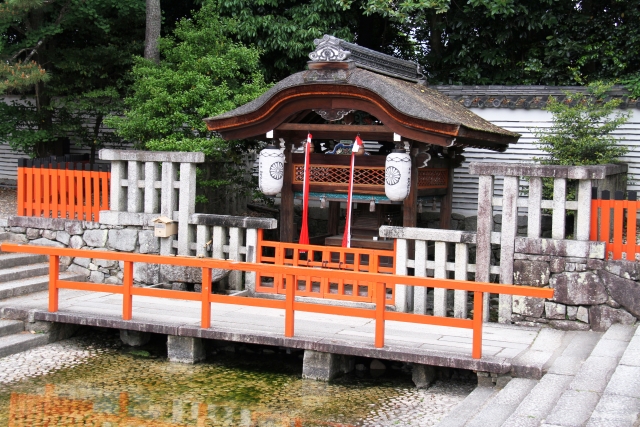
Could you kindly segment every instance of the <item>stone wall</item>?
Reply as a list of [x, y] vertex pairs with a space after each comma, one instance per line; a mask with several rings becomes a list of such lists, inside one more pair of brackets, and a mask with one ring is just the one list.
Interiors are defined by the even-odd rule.
[[[538, 245], [530, 239], [522, 239], [514, 256], [514, 284], [541, 287], [550, 287], [556, 289], [553, 300], [513, 296], [513, 323], [529, 325], [539, 323], [548, 324], [552, 327], [565, 330], [583, 330], [606, 331], [613, 323], [634, 324], [640, 317], [640, 267], [637, 262], [604, 260], [604, 251], [597, 247], [598, 242], [574, 242], [574, 249], [568, 248], [565, 241], [559, 240], [557, 245], [551, 249]], [[590, 245], [581, 245], [585, 250], [573, 250], [582, 243], [590, 243]]]

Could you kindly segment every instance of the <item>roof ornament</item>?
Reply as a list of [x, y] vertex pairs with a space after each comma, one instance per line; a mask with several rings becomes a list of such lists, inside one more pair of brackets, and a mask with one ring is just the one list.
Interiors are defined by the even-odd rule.
[[322, 39], [315, 39], [314, 42], [316, 49], [308, 55], [310, 59], [315, 62], [335, 62], [347, 60], [351, 54], [351, 52], [347, 50], [343, 50], [340, 46], [341, 39], [328, 35], [324, 35]]

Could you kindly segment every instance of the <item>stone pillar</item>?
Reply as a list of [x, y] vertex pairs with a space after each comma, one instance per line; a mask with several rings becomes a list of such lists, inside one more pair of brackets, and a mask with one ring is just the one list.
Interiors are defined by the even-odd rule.
[[319, 352], [305, 349], [303, 363], [303, 378], [324, 381], [329, 381], [342, 374], [350, 372], [354, 369], [355, 365], [353, 357], [344, 355]]
[[131, 346], [141, 346], [149, 342], [151, 337], [150, 333], [128, 330], [120, 329], [120, 338], [122, 342], [126, 345]]
[[436, 371], [433, 366], [418, 364], [413, 364], [412, 369], [412, 380], [417, 388], [427, 388], [435, 382], [436, 376]]
[[192, 364], [205, 360], [206, 356], [203, 344], [200, 338], [181, 336], [175, 336], [169, 335], [167, 342], [168, 357], [171, 362], [185, 363]]

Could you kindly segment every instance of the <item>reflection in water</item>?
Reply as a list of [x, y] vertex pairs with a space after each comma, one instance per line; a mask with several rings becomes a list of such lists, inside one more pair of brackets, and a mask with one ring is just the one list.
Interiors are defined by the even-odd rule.
[[[0, 427], [77, 426], [106, 427], [181, 426], [286, 426], [290, 427], [388, 425], [377, 421], [379, 416], [386, 420], [388, 407], [414, 402], [422, 415], [430, 406], [428, 393], [415, 390], [407, 373], [397, 369], [389, 369], [386, 375], [376, 379], [351, 376], [332, 384], [300, 379], [301, 362], [298, 356], [250, 347], [242, 354], [215, 354], [208, 363], [193, 365], [168, 363], [160, 350], [149, 349], [152, 357], [139, 357], [123, 347], [110, 335], [80, 339], [77, 345], [107, 348], [104, 352], [83, 364], [40, 377], [0, 386]], [[472, 390], [473, 384], [462, 382], [455, 389], [447, 390], [449, 400], [445, 409], [452, 407]]]

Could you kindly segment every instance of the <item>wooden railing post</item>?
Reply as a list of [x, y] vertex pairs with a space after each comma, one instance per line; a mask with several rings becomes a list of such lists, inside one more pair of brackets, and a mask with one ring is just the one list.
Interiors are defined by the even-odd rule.
[[285, 312], [285, 337], [294, 337], [294, 319], [295, 315], [294, 310], [295, 291], [296, 283], [295, 285], [296, 276], [288, 274], [286, 276], [286, 289]]
[[480, 359], [482, 355], [482, 338], [483, 316], [483, 292], [475, 291], [474, 294], [474, 302], [473, 325], [472, 355], [472, 357], [476, 359]]
[[132, 295], [131, 290], [133, 283], [133, 261], [124, 261], [123, 293], [123, 320], [132, 320]]
[[210, 300], [212, 272], [211, 268], [203, 267], [202, 270], [202, 277], [201, 288], [202, 298], [201, 321], [201, 328], [206, 329], [210, 328], [211, 320], [211, 304]]
[[375, 348], [384, 348], [385, 321], [384, 316], [385, 312], [386, 296], [385, 288], [386, 286], [384, 282], [375, 282], [375, 293], [376, 297], [375, 300], [376, 304], [375, 323]]
[[50, 255], [49, 258], [49, 312], [57, 312], [58, 308], [59, 290], [57, 284], [59, 277], [59, 255]]

